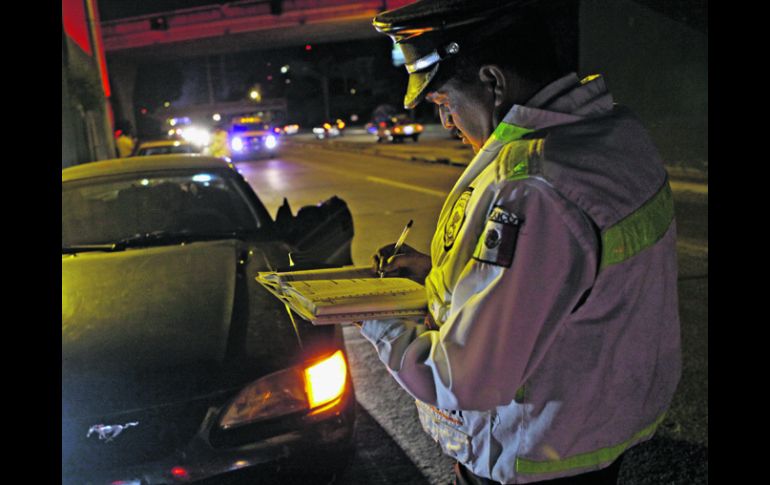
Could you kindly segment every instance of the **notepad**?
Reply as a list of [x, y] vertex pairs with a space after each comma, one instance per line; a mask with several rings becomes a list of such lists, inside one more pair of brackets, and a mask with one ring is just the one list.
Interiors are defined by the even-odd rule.
[[371, 267], [349, 267], [341, 268], [278, 273], [274, 272], [258, 273], [256, 280], [300, 316], [315, 325], [352, 323], [360, 320], [421, 316], [427, 312], [425, 287], [407, 278], [384, 278], [372, 277]]

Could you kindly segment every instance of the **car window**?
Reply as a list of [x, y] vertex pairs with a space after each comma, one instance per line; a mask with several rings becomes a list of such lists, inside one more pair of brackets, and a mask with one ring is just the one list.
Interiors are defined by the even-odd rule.
[[118, 177], [98, 178], [64, 183], [62, 187], [62, 246], [89, 244], [107, 244], [140, 234], [149, 234], [159, 232], [197, 234], [258, 231], [259, 225], [258, 217], [242, 190], [227, 173], [214, 171], [167, 172], [123, 175]]

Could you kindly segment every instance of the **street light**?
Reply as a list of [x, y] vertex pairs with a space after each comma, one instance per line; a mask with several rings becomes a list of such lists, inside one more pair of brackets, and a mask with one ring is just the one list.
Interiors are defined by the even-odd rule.
[[257, 90], [253, 89], [252, 89], [249, 94], [250, 98], [253, 100], [258, 102], [261, 101], [261, 95]]

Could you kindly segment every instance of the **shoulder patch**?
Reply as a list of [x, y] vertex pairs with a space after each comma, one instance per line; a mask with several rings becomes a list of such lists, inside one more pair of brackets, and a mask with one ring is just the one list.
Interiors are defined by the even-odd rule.
[[490, 214], [474, 251], [473, 258], [479, 261], [499, 266], [510, 267], [512, 263], [520, 225], [524, 222], [519, 217], [499, 206], [495, 206]]

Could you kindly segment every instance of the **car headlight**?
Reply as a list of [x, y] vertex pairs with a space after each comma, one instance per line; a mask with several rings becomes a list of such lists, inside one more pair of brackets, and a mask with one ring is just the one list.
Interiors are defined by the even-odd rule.
[[242, 151], [244, 147], [244, 145], [243, 141], [240, 137], [236, 137], [231, 140], [231, 148], [236, 151]]
[[277, 145], [278, 143], [276, 137], [272, 135], [268, 135], [265, 139], [265, 144], [266, 148], [270, 149], [274, 149]]
[[264, 419], [278, 417], [300, 411], [308, 411], [336, 400], [344, 393], [347, 381], [347, 365], [341, 350], [331, 356], [307, 366], [298, 366], [266, 376], [252, 383], [242, 390], [227, 408], [220, 421], [220, 425], [224, 430]]

